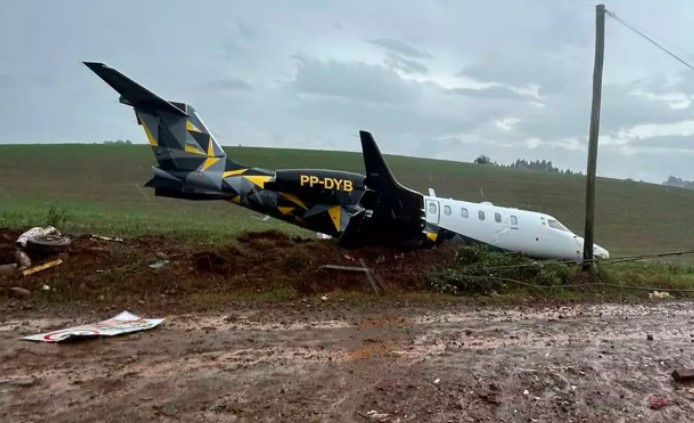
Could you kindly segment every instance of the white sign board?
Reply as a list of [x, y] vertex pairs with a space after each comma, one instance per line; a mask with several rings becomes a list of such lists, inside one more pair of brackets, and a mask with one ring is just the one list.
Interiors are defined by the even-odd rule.
[[88, 337], [111, 336], [151, 329], [162, 323], [164, 319], [144, 319], [125, 311], [112, 318], [95, 324], [72, 327], [56, 331], [23, 337], [24, 340], [49, 342], [59, 342], [78, 337]]

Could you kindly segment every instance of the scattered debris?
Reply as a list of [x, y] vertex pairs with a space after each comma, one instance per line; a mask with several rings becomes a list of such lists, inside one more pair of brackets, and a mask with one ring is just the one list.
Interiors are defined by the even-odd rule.
[[668, 292], [664, 292], [654, 291], [648, 294], [649, 299], [669, 299], [670, 297], [670, 293]]
[[677, 382], [688, 382], [694, 380], [694, 369], [680, 368], [673, 371], [671, 375], [673, 379]]
[[0, 379], [0, 385], [6, 385], [18, 387], [29, 387], [38, 384], [39, 380], [33, 377], [25, 377], [21, 378], [4, 378]]
[[365, 272], [368, 279], [375, 293], [378, 294], [383, 290], [383, 286], [380, 286], [376, 280], [374, 276], [373, 270], [367, 268], [366, 264], [364, 260], [365, 259], [360, 258], [359, 261], [363, 269], [364, 268], [368, 270]]
[[14, 264], [10, 264], [0, 265], [0, 275], [10, 275], [14, 274], [17, 270], [17, 263], [12, 263]]
[[169, 260], [165, 260], [161, 259], [154, 263], [149, 265], [150, 268], [158, 270], [166, 266], [169, 262]]
[[113, 336], [134, 332], [151, 329], [163, 322], [164, 318], [144, 319], [126, 311], [124, 311], [111, 319], [94, 324], [73, 327], [46, 333], [37, 334], [23, 337], [23, 340], [50, 342], [59, 342], [71, 339], [86, 337]]
[[42, 290], [45, 291], [50, 291], [51, 289], [52, 288], [48, 285], [43, 284], [45, 285], [42, 286]]
[[528, 396], [529, 394], [529, 390], [525, 389], [522, 394], [524, 395], [522, 396]]
[[19, 266], [19, 270], [23, 270], [29, 267], [31, 267], [32, 263], [31, 259], [28, 255], [27, 253], [20, 249], [15, 250], [15, 261], [18, 265]]
[[23, 248], [27, 248], [27, 243], [30, 239], [38, 236], [53, 235], [60, 235], [60, 232], [55, 228], [51, 226], [46, 227], [34, 227], [26, 231], [20, 235], [16, 241], [16, 243]]
[[157, 251], [155, 254], [156, 257], [163, 260], [169, 259], [168, 258], [167, 254], [161, 251]]
[[363, 417], [371, 420], [380, 421], [389, 417], [390, 415], [391, 414], [384, 413], [380, 413], [375, 410], [371, 410], [366, 413], [366, 414], [359, 412], [357, 413]]
[[321, 298], [322, 301], [327, 301], [328, 299], [329, 298], [325, 295], [324, 294]]
[[439, 384], [440, 382], [440, 378], [438, 378], [434, 380], [433, 383], [435, 384]]
[[43, 253], [51, 253], [53, 254], [58, 253], [72, 244], [72, 240], [68, 235], [63, 235], [59, 234], [39, 235], [31, 237], [26, 241], [26, 250]]
[[25, 277], [35, 273], [60, 265], [63, 263], [63, 259], [57, 259], [23, 270], [22, 273]]
[[649, 341], [653, 341], [654, 339], [653, 335], [649, 333], [646, 338]]
[[370, 269], [368, 268], [356, 266], [346, 266], [327, 264], [328, 265], [323, 265], [318, 268], [323, 269], [336, 270], [345, 271], [349, 271], [362, 272], [366, 273], [370, 272]]
[[8, 294], [9, 292], [10, 297], [16, 298], [23, 299], [27, 298], [31, 296], [31, 292], [28, 290], [24, 288], [20, 287], [11, 287], [13, 288], [9, 288]]
[[317, 232], [316, 234], [318, 239], [323, 239], [323, 240], [327, 239], [331, 239], [332, 237], [332, 236], [325, 234]]
[[121, 238], [114, 238], [97, 235], [93, 235], [95, 234], [91, 235], [91, 238], [95, 240], [111, 241], [114, 242], [123, 242], [123, 239]]
[[670, 404], [668, 399], [663, 397], [654, 396], [649, 398], [648, 402], [651, 409], [657, 410]]

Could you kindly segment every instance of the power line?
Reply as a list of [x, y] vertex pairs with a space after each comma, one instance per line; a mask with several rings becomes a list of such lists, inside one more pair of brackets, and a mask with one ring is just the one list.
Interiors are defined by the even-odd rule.
[[649, 287], [644, 287], [640, 286], [598, 282], [594, 283], [571, 284], [549, 285], [542, 285], [525, 282], [510, 278], [491, 276], [476, 276], [464, 275], [463, 278], [484, 279], [492, 279], [514, 283], [520, 285], [527, 286], [539, 289], [563, 289], [567, 288], [574, 289], [581, 289], [590, 286], [600, 286], [639, 291], [647, 291], [651, 292], [655, 291], [673, 293], [694, 293], [694, 289], [679, 289], [675, 288], [671, 289], [667, 288]]
[[607, 15], [645, 39], [667, 54], [686, 66], [692, 70], [694, 70], [694, 66], [693, 66], [663, 46], [647, 35], [643, 32], [631, 25], [627, 23], [619, 17], [613, 12], [606, 10]]

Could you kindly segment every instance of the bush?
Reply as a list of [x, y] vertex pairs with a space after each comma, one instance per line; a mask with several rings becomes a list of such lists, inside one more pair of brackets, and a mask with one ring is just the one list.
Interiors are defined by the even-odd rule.
[[511, 285], [515, 287], [522, 286], [514, 281], [536, 285], [553, 286], [564, 284], [570, 281], [577, 270], [564, 263], [536, 261], [517, 253], [512, 253], [490, 249], [483, 245], [470, 247], [466, 247], [458, 251], [458, 256], [455, 263], [452, 267], [443, 268], [430, 276], [428, 281], [431, 287], [438, 292], [455, 294], [470, 293], [489, 294], [493, 291], [498, 291], [506, 289]]
[[46, 221], [46, 225], [54, 227], [58, 229], [58, 230], [66, 224], [70, 218], [69, 214], [64, 207], [59, 209], [51, 205], [47, 212]]

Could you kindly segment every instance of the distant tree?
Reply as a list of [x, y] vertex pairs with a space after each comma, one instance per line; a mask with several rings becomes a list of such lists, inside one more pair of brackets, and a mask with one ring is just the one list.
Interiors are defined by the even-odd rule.
[[477, 159], [475, 159], [474, 163], [479, 164], [491, 164], [491, 158], [488, 156], [484, 155], [480, 155]]
[[133, 143], [128, 139], [124, 140], [123, 139], [119, 139], [115, 141], [109, 140], [103, 141], [103, 144], [125, 144], [129, 145]]
[[669, 176], [668, 180], [664, 182], [663, 181], [663, 185], [670, 186], [685, 188], [690, 189], [694, 189], [694, 181], [690, 181], [684, 180], [682, 178], [671, 176]]

